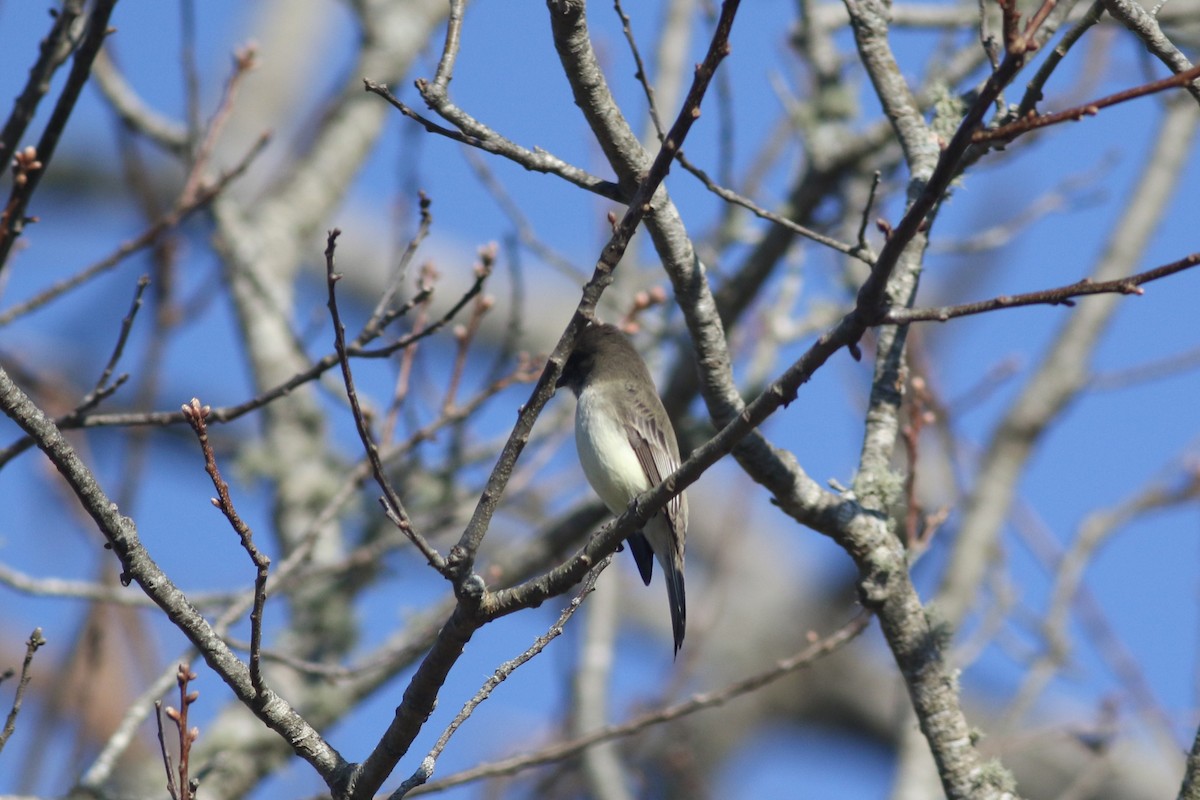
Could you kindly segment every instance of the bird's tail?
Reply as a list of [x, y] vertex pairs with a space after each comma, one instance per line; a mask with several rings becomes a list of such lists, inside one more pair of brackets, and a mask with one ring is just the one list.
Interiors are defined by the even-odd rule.
[[681, 647], [685, 632], [686, 616], [686, 601], [683, 570], [672, 559], [666, 559], [662, 566], [666, 581], [671, 617], [674, 641], [674, 650], [676, 658]]

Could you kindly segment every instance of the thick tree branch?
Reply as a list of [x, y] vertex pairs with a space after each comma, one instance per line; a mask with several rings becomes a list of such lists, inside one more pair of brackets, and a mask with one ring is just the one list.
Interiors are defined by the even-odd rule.
[[230, 688], [243, 704], [293, 747], [293, 751], [329, 781], [345, 766], [344, 759], [285, 701], [269, 690], [260, 696], [252, 684], [247, 666], [237, 659], [184, 594], [157, 565], [142, 544], [133, 521], [122, 515], [53, 423], [12, 381], [4, 370], [0, 369], [0, 409], [30, 435], [58, 470], [93, 520], [122, 565], [122, 583], [136, 582], [155, 602], [201, 653], [209, 665]]

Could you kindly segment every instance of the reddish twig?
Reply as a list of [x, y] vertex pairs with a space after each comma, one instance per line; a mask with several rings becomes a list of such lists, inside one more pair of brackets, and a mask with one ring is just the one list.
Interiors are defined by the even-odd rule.
[[[23, 213], [26, 200], [25, 196], [30, 190], [31, 180], [36, 173], [43, 169], [43, 164], [38, 158], [37, 149], [32, 144], [15, 153], [12, 164], [13, 180], [8, 201], [0, 215], [0, 234], [13, 228], [16, 216]], [[29, 222], [37, 222], [36, 217], [28, 217], [20, 221], [18, 228]]]
[[[402, 351], [392, 399], [389, 410], [384, 422], [382, 441], [389, 441], [393, 438], [400, 410], [408, 396], [411, 376], [418, 350], [418, 345], [415, 341]], [[426, 264], [422, 267], [418, 281], [419, 290], [413, 302], [418, 310], [413, 320], [412, 334], [422, 333], [427, 325], [430, 301], [432, 297], [434, 284], [438, 275], [432, 264]]]
[[664, 305], [667, 301], [666, 291], [660, 286], [655, 286], [650, 289], [636, 292], [629, 309], [618, 326], [625, 332], [631, 335], [637, 332], [640, 325], [638, 319], [641, 314], [652, 308]]
[[182, 413], [196, 434], [204, 455], [206, 470], [219, 495], [210, 502], [224, 514], [239, 537], [243, 546], [256, 568], [253, 609], [250, 615], [251, 627], [251, 644], [249, 656], [249, 668], [251, 683], [259, 699], [264, 696], [265, 686], [261, 670], [261, 649], [263, 614], [265, 605], [270, 558], [259, 550], [253, 542], [251, 529], [239, 516], [232, 502], [227, 484], [221, 477], [207, 432], [206, 418], [212, 412], [210, 407], [201, 405], [199, 399], [193, 398], [190, 403], [182, 406]]
[[922, 376], [916, 375], [910, 382], [908, 423], [901, 430], [906, 450], [907, 472], [904, 486], [906, 506], [905, 531], [907, 548], [913, 560], [926, 550], [933, 535], [950, 513], [948, 508], [943, 508], [931, 513], [926, 513], [919, 504], [916, 491], [917, 471], [919, 456], [920, 435], [925, 426], [936, 421], [938, 404]]
[[953, 318], [988, 312], [1004, 308], [1043, 304], [1072, 306], [1076, 297], [1099, 294], [1143, 294], [1142, 285], [1188, 269], [1200, 263], [1200, 251], [1171, 263], [1127, 277], [1109, 281], [1097, 282], [1086, 279], [1058, 288], [1016, 295], [1003, 295], [989, 300], [952, 306], [913, 309], [895, 308], [885, 311], [881, 324], [906, 324], [925, 321], [936, 321], [943, 322]]
[[[488, 275], [477, 271], [475, 281], [451, 308], [432, 324], [418, 331], [414, 330], [392, 343], [381, 347], [369, 350], [363, 347], [367, 342], [363, 341], [366, 331], [347, 347], [347, 355], [351, 357], [372, 358], [387, 358], [396, 352], [407, 348], [416, 342], [433, 334], [445, 326], [473, 299], [481, 292]], [[418, 295], [410, 305], [418, 305], [429, 298]], [[432, 283], [427, 288], [422, 288], [423, 292], [432, 292]]]
[[1023, 33], [1022, 40], [1018, 45], [1021, 53], [1031, 52], [1037, 48], [1036, 36], [1041, 27], [1057, 5], [1057, 0], [1044, 0], [1042, 4], [1030, 19]]
[[[155, 703], [158, 740], [167, 776], [167, 789], [172, 800], [194, 800], [199, 783], [189, 777], [191, 745], [198, 739], [199, 729], [195, 727], [188, 728], [188, 713], [190, 705], [198, 699], [198, 691], [188, 691], [189, 683], [198, 677], [187, 663], [180, 663], [177, 674], [181, 706], [177, 709], [168, 705], [164, 710], [161, 700]], [[179, 752], [179, 763], [177, 769], [173, 768], [171, 757], [167, 749], [162, 720], [164, 714], [172, 721], [177, 731]]]
[[[494, 298], [489, 295], [480, 295], [476, 299], [472, 313], [466, 325], [456, 325], [454, 332], [457, 348], [455, 361], [442, 405], [442, 414], [449, 414], [455, 408], [455, 399], [465, 368], [470, 345], [478, 331], [484, 317], [494, 305]], [[493, 244], [480, 249], [480, 260], [474, 269], [477, 279], [482, 280], [491, 274], [496, 257], [497, 247]]]
[[924, 407], [923, 396], [924, 380], [919, 376], [914, 376], [910, 383], [908, 422], [900, 430], [905, 445], [906, 469], [904, 488], [906, 507], [905, 528], [906, 544], [909, 551], [915, 550], [919, 539], [918, 526], [921, 514], [916, 495], [916, 482], [920, 432], [925, 424], [927, 411]]
[[1094, 116], [1103, 108], [1173, 88], [1183, 87], [1200, 77], [1200, 64], [1190, 69], [1163, 79], [1134, 87], [1064, 111], [1040, 115], [1031, 110], [1021, 119], [992, 129], [978, 130], [972, 135], [972, 142], [977, 143], [1011, 139], [1034, 130], [1069, 121], [1077, 121], [1087, 116]]
[[220, 134], [232, 113], [234, 101], [243, 78], [256, 66], [255, 60], [256, 50], [252, 45], [237, 49], [234, 55], [234, 71], [226, 83], [221, 100], [205, 134], [204, 138], [197, 147], [181, 197], [185, 202], [201, 190], [204, 172]]

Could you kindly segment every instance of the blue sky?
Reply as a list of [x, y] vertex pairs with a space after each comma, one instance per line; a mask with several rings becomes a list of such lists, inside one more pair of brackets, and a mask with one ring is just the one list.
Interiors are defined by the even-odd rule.
[[[996, 256], [929, 255], [919, 304], [935, 303], [965, 284], [965, 300], [1058, 286], [1084, 277], [1115, 223], [1152, 138], [1161, 97], [1114, 108], [995, 153], [967, 177], [939, 218], [935, 238], [955, 239], [1016, 217], [1032, 199], [1076, 179], [1075, 202], [1034, 222]], [[1088, 513], [1120, 503], [1154, 481], [1179, 481], [1181, 459], [1197, 459], [1199, 374], [1195, 370], [1082, 397], [1040, 446], [1020, 485], [1021, 504], [1059, 547], [1069, 542]], [[1186, 742], [1195, 720], [1197, 513], [1195, 504], [1137, 521], [1107, 543], [1088, 571], [1087, 584]], [[543, 5], [484, 0], [471, 5], [453, 91], [457, 103], [506, 135], [607, 175], [556, 67]], [[396, 114], [378, 149], [329, 227], [353, 225], [366, 208], [385, 219], [406, 187], [417, 184], [434, 198], [435, 248], [464, 253], [510, 234], [510, 224], [476, 181], [458, 145], [425, 134]], [[1066, 317], [1064, 309], [1035, 307], [928, 326], [919, 333], [936, 362], [930, 377], [944, 397], [958, 397], [980, 383], [998, 363], [1013, 363], [1017, 372], [954, 422], [968, 465]], [[32, 210], [43, 219], [30, 229], [0, 295], [0, 310], [98, 257], [143, 226], [128, 206], [46, 186]], [[853, 476], [871, 370], [842, 353], [802, 389], [799, 399], [765, 427], [775, 442], [792, 450], [812, 477], [849, 483]], [[884, 792], [890, 776], [888, 755], [854, 741], [790, 730], [733, 760], [722, 797], [764, 797], [798, 781], [867, 797]], [[203, 563], [205, 588], [239, 585], [250, 573], [230, 537], [215, 551], [212, 539], [227, 535], [215, 513], [204, 511], [210, 491], [196, 455], [195, 469], [172, 469], [141, 494], [136, 511], [146, 542], [167, 571]], [[0, 351], [30, 359], [64, 358], [90, 375], [108, 352], [143, 262], [135, 260], [88, 290], [0, 331]], [[778, 117], [780, 103], [765, 75], [796, 87], [782, 21], [795, 17], [790, 1], [744, 3], [725, 70], [735, 86], [736, 141], [749, 153]], [[1200, 275], [1186, 272], [1124, 300], [1091, 365], [1098, 374], [1113, 373], [1200, 347], [1194, 311]], [[87, 578], [104, 555], [90, 531], [68, 551], [46, 552], [27, 533], [50, 525], [76, 531], [77, 517], [29, 479], [44, 463], [31, 453], [0, 475], [0, 560], [29, 573]], [[549, 177], [489, 158], [488, 163], [548, 244], [588, 271], [605, 236], [607, 204]], [[178, 56], [178, 7], [174, 3], [122, 0], [112, 21], [122, 65], [146, 99], [174, 117], [183, 110]], [[441, 775], [485, 757], [490, 724], [542, 724], [561, 699], [543, 686], [559, 686], [573, 663], [568, 651], [551, 649], [503, 686], [466, 727], [438, 766]], [[235, 333], [225, 304], [217, 303], [170, 348], [166, 386], [174, 392], [193, 385], [212, 404], [237, 401], [249, 393], [246, 376], [227, 367]], [[514, 655], [558, 613], [554, 604], [483, 631], [443, 692], [440, 711], [413, 751], [421, 753], [497, 662]], [[215, 0], [197, 4], [198, 52], [206, 109], [211, 108], [228, 70], [231, 50], [253, 34], [246, 4]], [[0, 97], [15, 96], [47, 21], [47, 2], [0, 3]], [[0, 624], [13, 643], [41, 624], [52, 643], [65, 637], [79, 609], [66, 601], [34, 600], [0, 587]], [[93, 92], [87, 91], [58, 156], [102, 166], [116, 158], [115, 126]], [[824, 538], [790, 525], [763, 498], [755, 518], [776, 531], [807, 574], [845, 576], [850, 561]], [[1123, 691], [1092, 648], [1082, 645], [1050, 694], [1088, 715], [1100, 699]], [[629, 57], [609, 6], [594, 2], [591, 23], [619, 98], [632, 110], [643, 107]], [[1194, 198], [1179, 194], [1136, 270], [1171, 261], [1197, 249]], [[1164, 74], [1128, 35], [1116, 30], [1092, 98]], [[671, 667], [660, 642], [630, 641], [615, 676], [622, 716], [639, 698], [640, 670], [661, 674]], [[1006, 552], [1021, 604], [1034, 619], [1045, 606], [1051, 581], [1034, 556], [1010, 535]], [[993, 645], [963, 679], [967, 686], [1002, 701], [1024, 671], [1008, 649]], [[802, 248], [806, 293], [795, 312], [803, 314], [813, 299], [847, 304], [836, 261], [812, 244]], [[310, 94], [345, 75], [355, 30], [337, 4]], [[388, 719], [403, 678], [330, 736], [346, 755], [359, 758], [376, 729], [360, 721]], [[719, 211], [716, 201], [678, 170], [667, 181], [693, 233], [705, 232]], [[187, 292], [200, 292], [217, 274], [203, 221], [188, 229]], [[894, 37], [905, 74], [920, 74], [936, 38], [900, 33]], [[124, 454], [103, 433], [86, 441], [102, 478], [120, 475]], [[712, 163], [717, 115], [705, 113], [685, 149], [701, 165]], [[382, 587], [367, 613], [369, 633], [382, 638], [401, 615]], [[526, 257], [536, 292], [568, 293], [579, 285]], [[262, 790], [264, 798], [318, 788], [302, 764]], [[1076, 103], [1074, 59], [1050, 87], [1048, 110]], [[940, 541], [915, 572], [922, 592], [935, 588], [946, 544]], [[526, 392], [519, 387], [504, 395], [488, 418], [499, 430]], [[239, 508], [249, 521], [268, 527], [263, 500], [248, 487]], [[434, 50], [396, 92], [419, 108], [411, 77], [433, 75]], [[725, 464], [698, 484], [707, 493], [729, 484], [734, 467]], [[862, 75], [850, 70], [871, 120], [878, 108]], [[792, 176], [782, 169], [764, 188], [766, 206]], [[182, 637], [162, 629], [161, 652], [167, 659], [182, 646]], [[662, 284], [643, 248], [638, 282]], [[841, 752], [856, 753], [855, 769], [823, 770]], [[206, 672], [201, 686], [215, 706], [224, 689]], [[312, 353], [326, 352], [329, 337], [317, 326], [312, 333]], [[657, 18], [634, 22], [642, 42], [649, 42]], [[0, 762], [0, 792], [9, 787], [10, 752]], [[172, 447], [154, 449], [161, 465], [175, 467]], [[1194, 187], [1200, 177], [1193, 159], [1180, 184]], [[771, 749], [809, 755], [782, 765]], [[572, 469], [568, 443], [552, 468]], [[0, 421], [0, 447], [15, 436], [12, 425]], [[272, 147], [287, 148], [296, 131], [283, 130]], [[315, 290], [306, 300], [318, 314], [323, 300]], [[187, 399], [169, 395], [158, 406], [167, 409]], [[438, 582], [410, 575], [432, 594]], [[1037, 645], [1019, 626], [1011, 635]], [[798, 356], [803, 340], [782, 355]], [[470, 788], [448, 796], [478, 796]]]

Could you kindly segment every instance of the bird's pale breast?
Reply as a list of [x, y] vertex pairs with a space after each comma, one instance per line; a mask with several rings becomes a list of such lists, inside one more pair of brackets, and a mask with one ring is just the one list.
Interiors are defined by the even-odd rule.
[[651, 487], [630, 443], [627, 432], [602, 394], [589, 387], [580, 394], [576, 411], [576, 441], [578, 453], [585, 475], [592, 487], [614, 514], [622, 513], [634, 497]]

